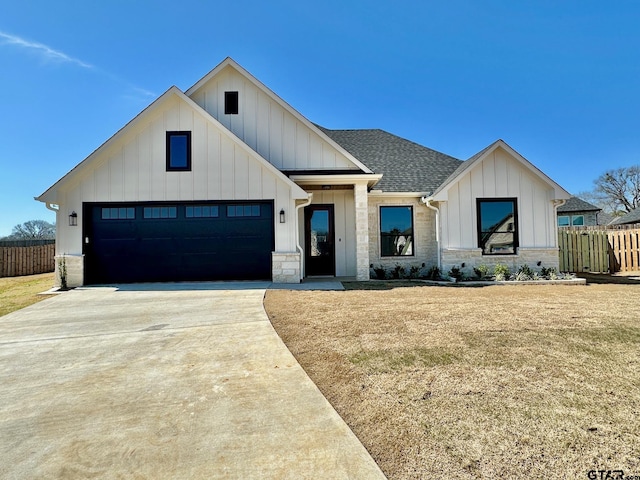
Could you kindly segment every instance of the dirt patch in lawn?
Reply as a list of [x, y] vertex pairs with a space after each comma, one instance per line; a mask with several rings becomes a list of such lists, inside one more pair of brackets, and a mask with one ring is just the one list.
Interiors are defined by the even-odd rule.
[[354, 431], [390, 479], [439, 478], [586, 478], [589, 469], [623, 469], [626, 474], [640, 474], [640, 286], [624, 285], [553, 286], [494, 286], [478, 288], [455, 288], [415, 286], [370, 290], [368, 284], [352, 283], [345, 292], [310, 291], [268, 291], [264, 303], [275, 329], [319, 388]]
[[37, 295], [54, 287], [54, 273], [45, 273], [36, 275], [16, 277], [6, 277], [0, 278], [0, 316], [2, 316], [48, 298], [47, 296]]

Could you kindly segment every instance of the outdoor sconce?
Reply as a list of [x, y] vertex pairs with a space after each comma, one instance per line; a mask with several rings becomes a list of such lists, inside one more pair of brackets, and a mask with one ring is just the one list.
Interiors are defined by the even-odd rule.
[[279, 213], [279, 219], [280, 223], [285, 223], [285, 213], [284, 209], [281, 209]]
[[76, 212], [75, 211], [71, 211], [73, 212], [69, 215], [69, 226], [77, 226], [77, 220], [78, 216]]

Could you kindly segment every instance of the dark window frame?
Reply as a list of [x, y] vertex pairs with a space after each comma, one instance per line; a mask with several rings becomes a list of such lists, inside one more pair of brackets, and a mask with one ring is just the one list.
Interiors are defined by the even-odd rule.
[[[166, 171], [191, 171], [192, 163], [192, 149], [191, 145], [192, 141], [191, 135], [191, 131], [166, 131]], [[172, 166], [172, 154], [171, 139], [175, 136], [186, 136], [187, 140], [186, 145], [186, 166]]]
[[[478, 246], [482, 251], [482, 256], [518, 255], [519, 241], [518, 201], [517, 197], [499, 197], [495, 198], [476, 198], [476, 208], [477, 238]], [[513, 252], [508, 252], [486, 253], [482, 235], [491, 231], [482, 232], [482, 216], [481, 212], [483, 203], [504, 203], [511, 202], [513, 206], [513, 217], [512, 221], [507, 223], [507, 230], [493, 230], [494, 233], [507, 234], [513, 235]]]
[[224, 113], [228, 115], [233, 114], [239, 114], [239, 91], [224, 91]]
[[[415, 222], [413, 205], [379, 205], [379, 224], [380, 246], [380, 257], [390, 258], [395, 257], [416, 257], [415, 234]], [[390, 254], [385, 252], [384, 244], [385, 244], [384, 238], [394, 236], [392, 234], [383, 232], [382, 228], [383, 218], [383, 211], [386, 209], [408, 209], [410, 213], [411, 229], [411, 234], [405, 240], [410, 243], [411, 249], [411, 254]], [[406, 237], [406, 235], [394, 235], [397, 236], [402, 236]]]

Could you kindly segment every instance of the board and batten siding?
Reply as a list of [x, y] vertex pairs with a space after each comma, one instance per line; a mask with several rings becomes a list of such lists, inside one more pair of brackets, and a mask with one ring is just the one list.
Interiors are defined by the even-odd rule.
[[512, 197], [517, 198], [519, 245], [524, 248], [550, 248], [557, 247], [557, 239], [555, 227], [555, 213], [552, 202], [553, 194], [552, 188], [531, 172], [502, 148], [497, 148], [480, 163], [476, 164], [454, 185], [449, 189], [447, 201], [440, 204], [440, 211], [443, 219], [441, 238], [443, 248], [478, 248], [476, 198], [487, 198]]
[[[82, 231], [82, 205], [86, 202], [210, 201], [241, 200], [274, 200], [274, 210], [294, 211], [295, 203], [292, 197], [291, 184], [274, 173], [269, 166], [222, 129], [184, 101], [176, 97], [164, 102], [145, 122], [136, 125], [102, 151], [74, 177], [74, 182], [63, 186], [58, 195], [60, 208], [58, 226], [58, 254], [78, 254], [82, 253], [82, 238], [78, 233]], [[192, 131], [192, 170], [188, 172], [166, 172], [166, 131]], [[295, 251], [295, 222], [275, 223], [276, 251]], [[78, 227], [69, 227], [64, 219], [72, 210], [79, 214]]]
[[[233, 68], [228, 66], [190, 96], [194, 101], [258, 153], [279, 169], [284, 170], [324, 170], [347, 169], [358, 171], [358, 167], [342, 153], [252, 82]], [[224, 95], [225, 91], [237, 91], [239, 98], [239, 114], [224, 114]]]

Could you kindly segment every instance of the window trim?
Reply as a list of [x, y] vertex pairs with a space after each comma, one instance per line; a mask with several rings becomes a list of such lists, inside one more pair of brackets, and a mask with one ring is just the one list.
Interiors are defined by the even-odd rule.
[[[166, 171], [191, 171], [192, 163], [192, 145], [191, 147], [192, 140], [191, 135], [191, 131], [166, 131]], [[186, 166], [182, 167], [175, 167], [171, 165], [171, 138], [174, 136], [186, 136], [187, 140], [186, 162]]]
[[[519, 229], [518, 202], [518, 197], [493, 197], [491, 198], [476, 198], [476, 216], [477, 238], [477, 245], [481, 250], [483, 256], [509, 256], [518, 255], [519, 243]], [[482, 203], [497, 203], [499, 202], [512, 202], [513, 206], [513, 252], [495, 253], [485, 253], [485, 249], [482, 244], [482, 234], [481, 207]]]
[[239, 91], [224, 91], [224, 113], [227, 115], [235, 115], [239, 114]]
[[[585, 218], [584, 214], [578, 214], [574, 215], [571, 215], [571, 219], [570, 220], [571, 226], [585, 226]], [[582, 223], [576, 225], [573, 221], [577, 218], [582, 218]]]
[[[380, 258], [410, 258], [416, 256], [415, 231], [415, 226], [414, 205], [410, 204], [382, 204], [378, 206], [378, 220], [379, 250]], [[410, 208], [411, 228], [412, 232], [411, 237], [411, 254], [401, 255], [388, 255], [383, 253], [383, 243], [382, 220], [382, 210], [385, 208]]]
[[[581, 227], [586, 225], [585, 220], [586, 222], [585, 214], [565, 214], [557, 216], [557, 227], [571, 227], [576, 226]], [[575, 219], [582, 218], [582, 222], [578, 224], [575, 223]], [[560, 219], [566, 219], [567, 224], [560, 224]]]

